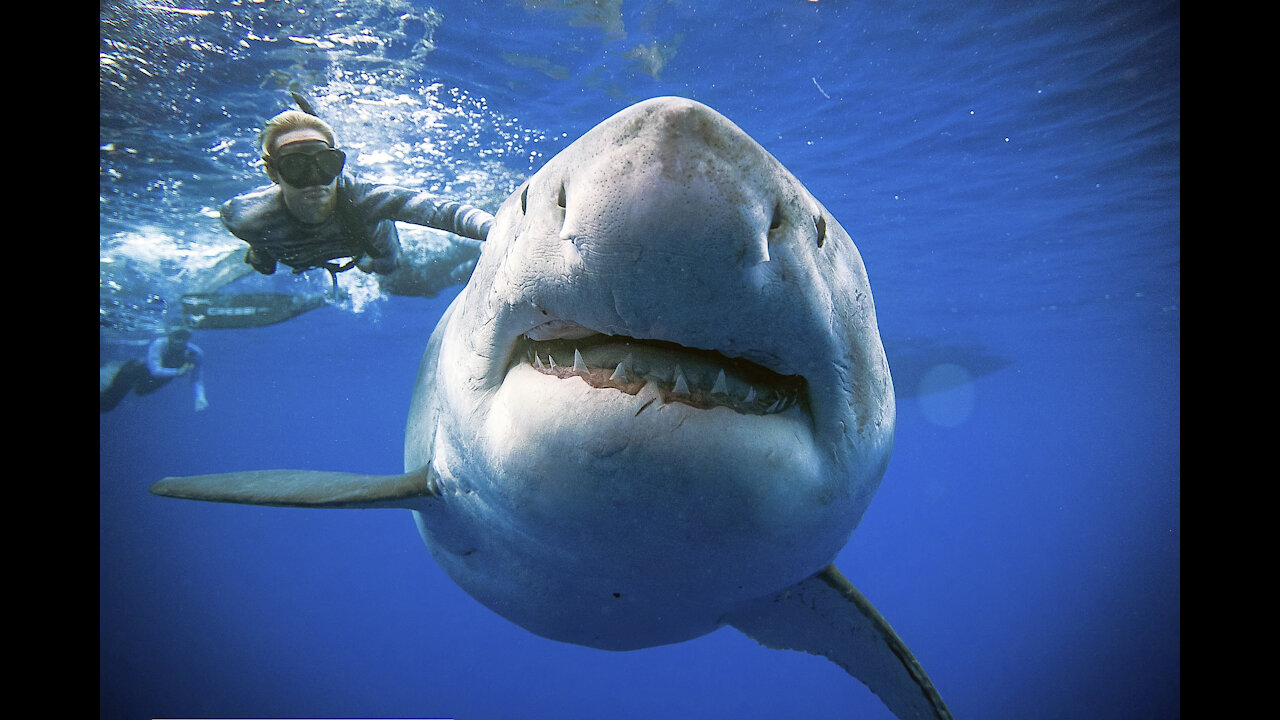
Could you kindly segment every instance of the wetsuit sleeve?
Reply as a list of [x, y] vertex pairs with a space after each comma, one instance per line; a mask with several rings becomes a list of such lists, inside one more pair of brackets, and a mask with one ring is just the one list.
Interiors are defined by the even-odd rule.
[[358, 268], [367, 273], [389, 274], [394, 271], [399, 263], [401, 252], [399, 237], [393, 221], [385, 220], [379, 222], [368, 238], [370, 251], [358, 258]]
[[370, 231], [366, 239], [368, 245], [367, 250], [370, 257], [388, 260], [393, 264], [398, 261], [401, 249], [399, 237], [395, 224], [392, 220], [378, 219]]
[[186, 359], [188, 363], [192, 365], [191, 373], [193, 381], [199, 382], [201, 375], [200, 373], [203, 359], [203, 353], [201, 349], [193, 344], [188, 343], [186, 347]]
[[147, 356], [147, 367], [149, 372], [153, 377], [164, 378], [170, 378], [177, 377], [183, 374], [185, 368], [169, 368], [164, 366], [162, 360], [165, 345], [167, 342], [167, 338], [158, 338], [151, 343], [148, 349]]
[[425, 226], [477, 240], [484, 240], [493, 222], [493, 215], [476, 207], [452, 201], [445, 201], [431, 194], [391, 185], [383, 185], [372, 188], [370, 192], [358, 201], [358, 205], [368, 219], [393, 220]]
[[261, 274], [268, 275], [274, 274], [277, 268], [277, 260], [264, 251], [252, 247], [246, 252], [244, 261]]
[[195, 407], [197, 411], [205, 409], [208, 405], [201, 371], [203, 356], [202, 350], [193, 344], [188, 343], [186, 349], [186, 359], [193, 367], [190, 372], [195, 403]]
[[200, 373], [200, 366], [204, 364], [205, 352], [188, 341], [186, 354], [187, 362], [191, 367], [191, 386], [192, 392], [196, 399], [196, 411], [203, 410], [210, 405], [205, 395], [205, 382]]
[[274, 273], [277, 267], [277, 259], [254, 243], [261, 238], [255, 236], [249, 229], [252, 223], [245, 222], [245, 209], [241, 205], [252, 207], [254, 203], [246, 202], [237, 197], [225, 202], [220, 209], [220, 218], [225, 228], [233, 235], [249, 244], [250, 248], [246, 253], [244, 261], [261, 274], [270, 275]]

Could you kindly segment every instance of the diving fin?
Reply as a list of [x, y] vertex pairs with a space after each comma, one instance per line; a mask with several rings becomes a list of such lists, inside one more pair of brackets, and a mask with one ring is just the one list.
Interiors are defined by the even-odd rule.
[[870, 688], [895, 715], [903, 720], [952, 720], [952, 715], [923, 669], [902, 640], [873, 606], [834, 566], [830, 566], [810, 578], [773, 595], [749, 602], [726, 617], [727, 622], [766, 647], [797, 650], [827, 657]]
[[417, 470], [399, 475], [371, 475], [299, 470], [268, 470], [182, 477], [168, 477], [153, 484], [149, 491], [160, 496], [217, 502], [273, 506], [315, 508], [396, 508], [417, 509], [421, 499], [440, 496], [437, 482], [429, 464]]
[[285, 321], [326, 304], [326, 297], [322, 294], [296, 295], [281, 293], [190, 293], [180, 297], [185, 326], [194, 329], [238, 329], [262, 327]]

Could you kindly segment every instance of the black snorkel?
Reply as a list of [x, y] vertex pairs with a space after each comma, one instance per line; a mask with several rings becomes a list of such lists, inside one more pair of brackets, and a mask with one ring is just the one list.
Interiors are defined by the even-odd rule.
[[319, 114], [315, 111], [314, 107], [306, 97], [300, 93], [295, 91], [290, 91], [290, 94], [298, 106], [301, 111], [307, 114], [319, 118]]

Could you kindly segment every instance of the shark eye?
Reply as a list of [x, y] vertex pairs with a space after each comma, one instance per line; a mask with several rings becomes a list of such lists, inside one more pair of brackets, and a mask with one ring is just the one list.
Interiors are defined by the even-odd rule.
[[826, 226], [825, 217], [819, 214], [815, 219], [815, 226], [817, 233], [817, 245], [819, 248], [823, 247], [826, 233]]

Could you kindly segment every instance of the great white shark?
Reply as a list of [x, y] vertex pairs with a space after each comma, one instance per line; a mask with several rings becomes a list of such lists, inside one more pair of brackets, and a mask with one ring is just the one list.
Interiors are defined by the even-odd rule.
[[899, 718], [952, 717], [916, 658], [870, 602], [831, 564], [861, 519], [887, 468], [895, 437], [895, 398], [864, 263], [852, 239], [825, 207], [773, 156], [724, 116], [688, 98], [662, 97], [638, 103], [605, 120], [550, 160], [501, 205], [473, 273], [430, 336], [410, 402], [402, 475], [361, 475], [300, 470], [275, 470], [163, 479], [150, 489], [159, 496], [276, 506], [410, 509], [427, 548], [447, 574], [474, 598], [513, 622], [546, 638], [603, 649], [627, 650], [679, 642], [731, 625], [768, 647], [801, 650], [827, 657], [868, 685]]

